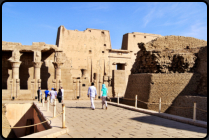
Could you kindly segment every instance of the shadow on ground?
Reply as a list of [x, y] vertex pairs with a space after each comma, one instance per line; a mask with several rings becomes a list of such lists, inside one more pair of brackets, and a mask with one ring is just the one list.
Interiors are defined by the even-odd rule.
[[205, 128], [195, 126], [188, 124], [183, 123], [172, 120], [167, 120], [169, 119], [162, 118], [155, 116], [144, 116], [140, 117], [130, 118], [132, 120], [138, 121], [143, 123], [147, 123], [149, 124], [161, 126], [168, 127], [176, 129], [179, 129], [191, 131], [202, 133], [207, 133], [207, 129]]

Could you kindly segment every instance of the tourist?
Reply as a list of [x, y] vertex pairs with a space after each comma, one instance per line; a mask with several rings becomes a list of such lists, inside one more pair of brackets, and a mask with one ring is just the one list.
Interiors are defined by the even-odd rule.
[[60, 88], [59, 91], [57, 95], [57, 98], [59, 102], [60, 104], [62, 100], [62, 94], [63, 94]]
[[63, 87], [61, 87], [62, 95], [62, 103], [64, 99], [64, 91]]
[[52, 88], [50, 92], [49, 91], [50, 99], [51, 99], [50, 102], [52, 103], [54, 99], [55, 99], [57, 95], [55, 90], [57, 89]]
[[42, 96], [41, 87], [39, 87], [38, 91], [37, 89], [38, 101], [40, 101], [40, 98], [42, 103], [42, 98], [41, 94]]
[[45, 104], [47, 101], [47, 99], [49, 91], [48, 88], [45, 90]]
[[90, 87], [88, 88], [88, 92], [87, 96], [88, 94], [88, 98], [90, 93], [91, 107], [93, 111], [95, 109], [94, 102], [94, 98], [96, 98], [97, 92], [95, 86], [94, 88], [94, 83], [92, 82]]
[[102, 110], [105, 103], [106, 108], [107, 110], [107, 100], [106, 102], [108, 90], [105, 85], [106, 84], [102, 84], [101, 94], [102, 104]]

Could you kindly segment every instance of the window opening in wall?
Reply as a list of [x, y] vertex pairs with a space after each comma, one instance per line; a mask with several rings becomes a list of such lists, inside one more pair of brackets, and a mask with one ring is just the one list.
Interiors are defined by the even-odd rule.
[[116, 66], [117, 70], [125, 70], [125, 64], [117, 64], [117, 68]]
[[103, 45], [106, 46], [106, 44]]
[[146, 38], [146, 36], [143, 37]]
[[103, 34], [104, 34], [104, 31], [100, 32]]
[[85, 87], [85, 84], [82, 84], [83, 87]]
[[92, 50], [89, 50], [89, 54], [93, 53], [92, 52]]
[[104, 53], [104, 51], [101, 52]]
[[91, 30], [87, 30], [90, 32], [91, 32]]
[[132, 36], [135, 37], [135, 35]]

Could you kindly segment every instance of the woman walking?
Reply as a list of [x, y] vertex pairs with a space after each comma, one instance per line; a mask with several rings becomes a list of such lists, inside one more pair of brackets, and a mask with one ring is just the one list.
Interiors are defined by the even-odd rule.
[[106, 84], [102, 84], [101, 94], [102, 104], [102, 110], [103, 108], [104, 103], [106, 107], [107, 110], [107, 101], [106, 101], [108, 90], [105, 85]]
[[57, 95], [57, 98], [58, 100], [60, 104], [62, 100], [62, 92], [60, 88], [59, 91]]

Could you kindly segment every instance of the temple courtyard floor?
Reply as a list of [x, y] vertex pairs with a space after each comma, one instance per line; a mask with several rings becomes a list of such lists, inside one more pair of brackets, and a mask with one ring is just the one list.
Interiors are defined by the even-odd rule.
[[[61, 135], [56, 138], [205, 138], [207, 135], [207, 128], [200, 127], [167, 119], [127, 109], [108, 104], [108, 109], [102, 109], [101, 100], [95, 100], [95, 105], [96, 109], [94, 110], [91, 109], [90, 106], [91, 105], [90, 100], [64, 100], [66, 115], [66, 125], [70, 132]], [[62, 103], [57, 103], [57, 114], [62, 111]], [[17, 102], [33, 102], [31, 101], [2, 101], [2, 103]], [[53, 107], [51, 103], [50, 107], [50, 111], [53, 112]], [[58, 116], [61, 124], [62, 122], [62, 116]], [[46, 102], [45, 105], [46, 108]]]

